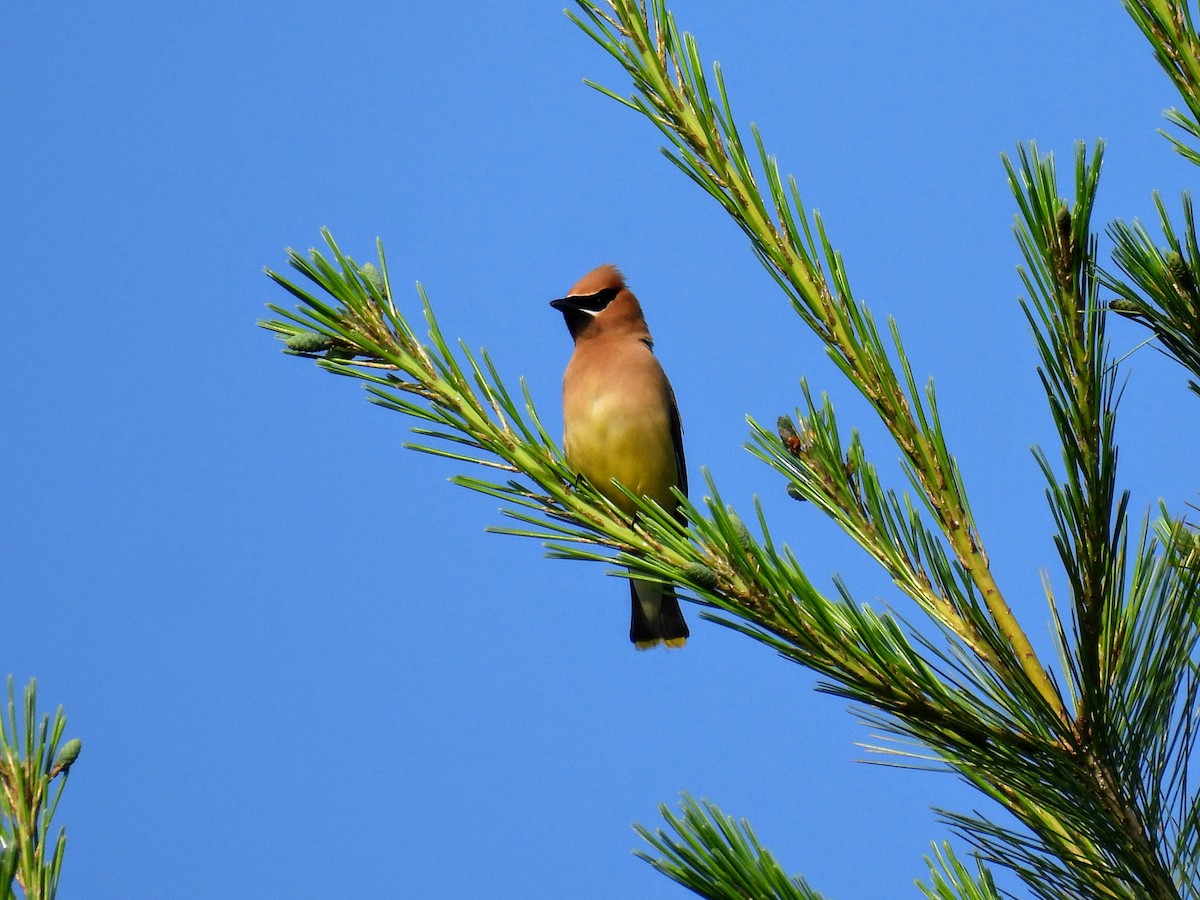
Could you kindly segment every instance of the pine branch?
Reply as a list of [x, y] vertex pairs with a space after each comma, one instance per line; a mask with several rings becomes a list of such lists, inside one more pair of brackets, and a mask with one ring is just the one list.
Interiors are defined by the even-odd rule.
[[[1055, 540], [1070, 589], [1075, 634], [1060, 637], [1076, 708], [1068, 753], [1090, 799], [1087, 817], [1067, 812], [1065, 819], [1046, 807], [1014, 810], [1062, 860], [1061, 871], [1050, 881], [1075, 879], [1086, 885], [1109, 882], [1112, 896], [1124, 896], [1118, 885], [1128, 878], [1128, 891], [1145, 890], [1158, 897], [1178, 897], [1147, 794], [1139, 796], [1133, 776], [1144, 766], [1146, 745], [1134, 738], [1139, 728], [1158, 723], [1162, 717], [1126, 718], [1132, 705], [1118, 703], [1121, 690], [1143, 690], [1121, 678], [1120, 668], [1132, 660], [1119, 654], [1131, 610], [1141, 606], [1138, 592], [1126, 599], [1126, 496], [1116, 494], [1116, 368], [1109, 359], [1103, 308], [1099, 305], [1095, 238], [1089, 231], [1103, 153], [1100, 144], [1090, 160], [1082, 143], [1076, 150], [1074, 207], [1059, 197], [1053, 156], [1039, 154], [1035, 145], [1019, 148], [1017, 166], [1005, 157], [1009, 180], [1020, 209], [1016, 231], [1028, 267], [1020, 272], [1031, 297], [1025, 307], [1042, 360], [1039, 370], [1061, 442], [1065, 475], [1061, 481], [1044, 452], [1036, 455], [1050, 485], [1047, 494], [1058, 530]], [[1189, 669], [1186, 656], [1155, 678], [1159, 686]], [[1153, 565], [1153, 548], [1143, 547], [1142, 565]]]
[[1164, 509], [1159, 520], [1160, 536], [1151, 540], [1143, 530], [1132, 576], [1127, 607], [1113, 629], [1112, 654], [1120, 663], [1114, 667], [1113, 717], [1129, 724], [1116, 749], [1117, 778], [1128, 786], [1172, 864], [1172, 874], [1185, 894], [1193, 894], [1200, 883], [1200, 823], [1196, 820], [1200, 791], [1190, 780], [1200, 708], [1200, 684], [1194, 664], [1200, 639], [1197, 600], [1200, 594], [1200, 559], [1182, 522], [1163, 525], [1168, 520]]
[[1001, 896], [988, 869], [981, 861], [977, 860], [974, 874], [958, 857], [949, 843], [944, 843], [940, 848], [935, 845], [933, 859], [926, 857], [932, 880], [930, 887], [918, 881], [918, 886], [929, 900], [1000, 900]]
[[1067, 480], [1060, 484], [1043, 453], [1037, 457], [1049, 481], [1052, 512], [1059, 527], [1056, 541], [1072, 591], [1080, 654], [1077, 683], [1079, 740], [1089, 744], [1095, 729], [1094, 717], [1104, 711], [1107, 679], [1097, 642], [1106, 620], [1120, 607], [1123, 571], [1115, 567], [1123, 558], [1126, 498], [1114, 500], [1117, 450], [1114, 436], [1116, 371], [1107, 358], [1103, 311], [1099, 306], [1095, 273], [1095, 240], [1088, 231], [1103, 155], [1100, 144], [1089, 163], [1083, 144], [1077, 147], [1075, 207], [1071, 210], [1058, 196], [1053, 157], [1039, 155], [1035, 145], [1019, 148], [1019, 172], [1005, 156], [1006, 171], [1022, 212], [1016, 233], [1029, 268], [1020, 271], [1032, 301], [1024, 306], [1043, 362], [1039, 370], [1061, 441]]
[[14, 880], [27, 900], [52, 900], [56, 893], [66, 846], [65, 830], [60, 829], [55, 836], [51, 831], [52, 820], [71, 768], [79, 756], [82, 743], [77, 739], [62, 742], [66, 721], [60, 706], [52, 718], [48, 715], [38, 717], [36, 709], [36, 683], [32, 681], [26, 686], [20, 708], [16, 702], [12, 675], [7, 680], [7, 706], [0, 718], [0, 897], [14, 896]]
[[684, 793], [681, 803], [682, 816], [677, 816], [664, 805], [660, 810], [670, 830], [660, 828], [653, 832], [643, 826], [635, 825], [635, 830], [660, 855], [656, 857], [642, 851], [634, 852], [656, 869], [698, 895], [713, 900], [822, 900], [822, 895], [812, 890], [800, 876], [788, 876], [771, 853], [762, 846], [747, 822], [734, 820], [709, 801], [698, 802]]
[[1105, 275], [1104, 283], [1117, 293], [1119, 299], [1110, 304], [1113, 310], [1148, 327], [1166, 352], [1184, 366], [1193, 377], [1190, 385], [1193, 392], [1200, 393], [1200, 254], [1191, 195], [1183, 194], [1184, 231], [1178, 234], [1171, 221], [1163, 199], [1156, 193], [1154, 197], [1161, 227], [1167, 244], [1165, 248], [1158, 247], [1144, 225], [1136, 221], [1131, 225], [1118, 221], [1110, 225], [1109, 232], [1115, 244], [1113, 259], [1130, 281], [1126, 282], [1112, 275]]
[[[1176, 108], [1167, 111], [1166, 118], [1194, 138], [1200, 138], [1200, 37], [1195, 28], [1187, 0], [1123, 0], [1126, 9], [1148, 40], [1160, 65], [1171, 80], [1188, 109], [1187, 113]], [[1173, 136], [1163, 132], [1179, 153], [1192, 162], [1200, 164], [1200, 153]]]
[[[1166, 351], [1193, 375], [1190, 388], [1200, 394], [1200, 258], [1191, 199], [1186, 192], [1183, 197], [1185, 227], [1182, 242], [1171, 223], [1161, 196], [1153, 195], [1168, 247], [1160, 250], [1141, 223], [1114, 222], [1109, 229], [1115, 244], [1114, 259], [1132, 283], [1107, 275], [1104, 282], [1119, 295], [1110, 308], [1148, 327]], [[1188, 0], [1123, 0], [1125, 7], [1150, 44], [1157, 59], [1187, 107], [1186, 113], [1175, 107], [1167, 111], [1165, 117], [1193, 139], [1200, 139], [1200, 35], [1196, 30]], [[1162, 132], [1180, 154], [1194, 164], [1200, 164], [1200, 151], [1167, 132]]]

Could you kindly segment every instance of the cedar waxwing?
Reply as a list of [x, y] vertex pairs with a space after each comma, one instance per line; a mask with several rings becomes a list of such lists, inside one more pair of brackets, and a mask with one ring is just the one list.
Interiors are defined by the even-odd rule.
[[[638, 301], [615, 266], [604, 265], [587, 274], [563, 297], [550, 305], [562, 312], [575, 346], [563, 380], [564, 449], [568, 462], [615, 505], [632, 516], [637, 512], [630, 499], [614, 487], [614, 479], [631, 492], [654, 500], [665, 510], [678, 512], [678, 503], [671, 490], [675, 487], [686, 493], [687, 485], [680, 418], [671, 385], [652, 351], [652, 341]], [[664, 643], [669, 647], [682, 647], [690, 634], [672, 586], [630, 579], [632, 606], [630, 638], [640, 650]]]

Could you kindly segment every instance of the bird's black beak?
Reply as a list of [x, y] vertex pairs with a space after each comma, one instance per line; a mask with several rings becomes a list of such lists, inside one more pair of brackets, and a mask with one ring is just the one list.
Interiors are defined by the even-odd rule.
[[591, 299], [590, 297], [567, 296], [550, 302], [550, 306], [562, 313], [569, 332], [574, 339], [594, 321], [595, 312], [589, 312], [585, 306]]

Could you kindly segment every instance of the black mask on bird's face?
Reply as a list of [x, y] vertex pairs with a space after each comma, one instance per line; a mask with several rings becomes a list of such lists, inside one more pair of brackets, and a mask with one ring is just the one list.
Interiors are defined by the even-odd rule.
[[576, 337], [598, 315], [605, 310], [620, 292], [621, 288], [605, 288], [591, 295], [572, 295], [551, 301], [550, 305], [562, 313], [571, 336]]

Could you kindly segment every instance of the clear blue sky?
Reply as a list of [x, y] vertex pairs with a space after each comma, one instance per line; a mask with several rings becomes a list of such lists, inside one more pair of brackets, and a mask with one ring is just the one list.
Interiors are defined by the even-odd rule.
[[[559, 379], [571, 346], [560, 316], [546, 305], [595, 264], [617, 262], [641, 297], [682, 406], [693, 485], [708, 465], [730, 503], [747, 510], [755, 493], [818, 584], [840, 572], [862, 600], [912, 609], [831, 524], [782, 495], [782, 486], [743, 450], [747, 412], [766, 423], [797, 405], [799, 377], [831, 395], [887, 471], [896, 455], [716, 206], [660, 157], [652, 127], [581, 84], [584, 76], [626, 90], [620, 71], [561, 15], [562, 1], [485, 4], [217, 2], [7, 4], [0, 14], [0, 221], [5, 241], [3, 391], [0, 673], [38, 677], [44, 706], [63, 705], [84, 747], [59, 816], [70, 832], [63, 897], [451, 898], [680, 897], [686, 894], [633, 857], [631, 826], [687, 790], [749, 820], [787, 866], [833, 897], [910, 897], [930, 840], [947, 837], [929, 806], [968, 809], [984, 802], [949, 777], [859, 764], [869, 732], [803, 670], [696, 616], [686, 651], [636, 654], [626, 640], [626, 586], [596, 566], [546, 561], [535, 543], [483, 533], [499, 520], [495, 502], [446, 484], [454, 466], [400, 449], [409, 423], [365, 403], [358, 387], [288, 357], [253, 322], [284, 295], [260, 273], [329, 226], [346, 251], [365, 261], [384, 238], [398, 296], [416, 311], [414, 282], [423, 281], [449, 334], [490, 350], [507, 377], [525, 376], [547, 422], [557, 429]], [[1156, 133], [1173, 93], [1117, 0], [946, 3], [676, 2], [679, 20], [724, 67], [741, 122], [755, 121], [843, 251], [858, 295], [900, 323], [918, 377], [931, 377], [999, 578], [1041, 649], [1049, 649], [1039, 570], [1056, 569], [1041, 480], [1027, 448], [1052, 437], [1018, 297], [1013, 211], [998, 154], [1031, 137], [1068, 163], [1075, 139], [1109, 139], [1099, 219], [1151, 215], [1150, 190], [1176, 196], [1197, 177]], [[1195, 494], [1196, 404], [1181, 372], [1146, 347], [1132, 357], [1121, 428], [1123, 476], [1139, 512], [1163, 496], [1177, 509]], [[1144, 336], [1122, 322], [1112, 335], [1122, 353]]]

